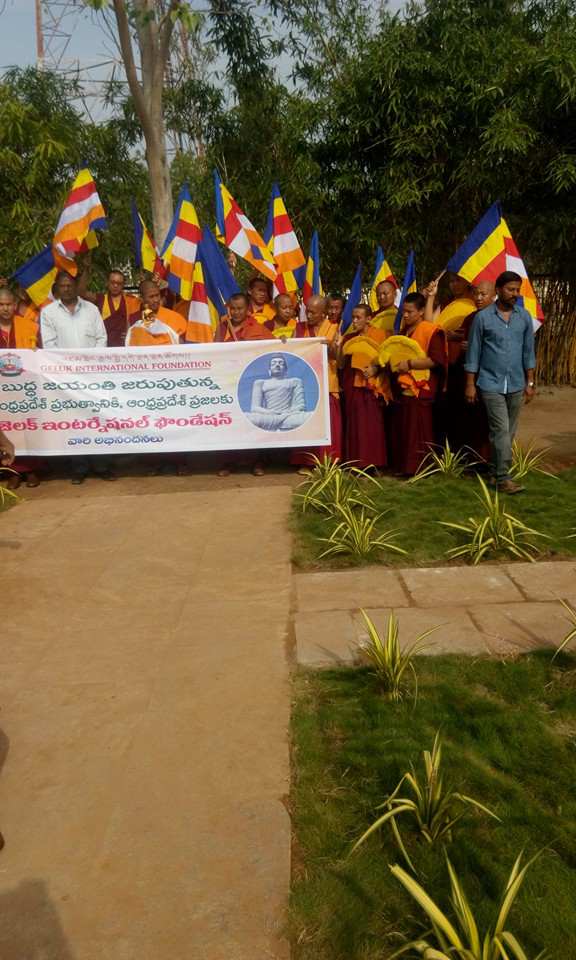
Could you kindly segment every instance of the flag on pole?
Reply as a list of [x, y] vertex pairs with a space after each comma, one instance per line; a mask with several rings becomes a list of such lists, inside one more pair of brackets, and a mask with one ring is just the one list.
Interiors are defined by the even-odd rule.
[[391, 282], [398, 290], [398, 284], [392, 272], [381, 246], [377, 246], [376, 255], [375, 270], [369, 297], [369, 305], [374, 314], [379, 308], [376, 292], [377, 287], [381, 282], [386, 281]]
[[515, 244], [499, 203], [494, 203], [488, 210], [458, 250], [448, 262], [447, 270], [459, 275], [473, 284], [483, 280], [495, 281], [500, 273], [507, 271], [514, 271], [522, 277], [521, 296], [517, 302], [530, 312], [535, 330], [539, 328], [544, 318], [542, 310], [530, 281], [523, 261]]
[[174, 216], [165, 241], [162, 259], [167, 270], [166, 277], [170, 289], [183, 300], [191, 300], [194, 279], [194, 267], [198, 245], [201, 239], [201, 231], [197, 215], [190, 196], [188, 185], [184, 184], [180, 191]]
[[222, 197], [222, 182], [217, 170], [213, 170], [213, 175], [215, 194], [215, 200], [216, 218], [214, 234], [218, 242], [225, 245], [225, 226], [224, 207]]
[[209, 228], [204, 227], [201, 240], [198, 246], [196, 262], [194, 268], [194, 281], [188, 315], [188, 326], [186, 340], [193, 342], [211, 342], [220, 318], [226, 310], [226, 303], [233, 294], [241, 291], [222, 254], [217, 241]]
[[225, 242], [229, 249], [248, 262], [257, 270], [273, 282], [277, 273], [277, 266], [265, 242], [248, 218], [243, 212], [224, 184], [215, 176], [216, 189], [221, 199], [222, 209], [219, 210], [218, 198], [216, 204], [218, 229], [222, 229], [221, 218], [223, 214], [223, 221]]
[[135, 260], [137, 268], [159, 275], [163, 274], [163, 265], [158, 252], [156, 245], [137, 208], [136, 202], [133, 198], [131, 206], [134, 240]]
[[320, 266], [319, 239], [317, 231], [314, 231], [311, 242], [308, 258], [306, 264], [305, 276], [302, 289], [302, 293], [303, 305], [305, 306], [312, 295], [324, 295], [320, 274]]
[[417, 292], [414, 252], [411, 248], [409, 253], [404, 276], [400, 300], [394, 326], [395, 333], [400, 332], [403, 308], [405, 297], [410, 293]]
[[270, 253], [277, 265], [277, 273], [274, 283], [274, 294], [294, 293], [301, 288], [304, 278], [306, 261], [297, 238], [280, 192], [278, 184], [274, 182], [269, 205], [267, 226], [264, 235], [264, 239]]
[[362, 301], [362, 264], [359, 263], [354, 277], [348, 298], [342, 314], [340, 328], [340, 332], [343, 334], [347, 332], [352, 322], [352, 315], [353, 309]]
[[66, 200], [55, 231], [52, 245], [56, 264], [75, 274], [78, 270], [73, 261], [78, 253], [94, 248], [98, 243], [95, 231], [107, 229], [106, 216], [97, 191], [95, 181], [87, 168], [78, 173], [71, 190]]
[[41, 306], [50, 296], [57, 269], [51, 244], [47, 245], [44, 249], [30, 259], [13, 273], [13, 278], [28, 294], [33, 303], [37, 306]]
[[217, 306], [220, 315], [224, 312], [228, 301], [232, 295], [240, 292], [240, 288], [222, 253], [221, 248], [212, 232], [208, 227], [204, 227], [202, 235], [202, 253], [207, 275], [206, 280], [211, 298]]

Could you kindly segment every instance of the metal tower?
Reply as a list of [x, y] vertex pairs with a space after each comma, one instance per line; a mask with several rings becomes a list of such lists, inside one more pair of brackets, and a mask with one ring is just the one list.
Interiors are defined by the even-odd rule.
[[35, 0], [37, 61], [37, 67], [56, 70], [60, 69], [67, 52], [79, 12], [79, 7], [75, 0]]

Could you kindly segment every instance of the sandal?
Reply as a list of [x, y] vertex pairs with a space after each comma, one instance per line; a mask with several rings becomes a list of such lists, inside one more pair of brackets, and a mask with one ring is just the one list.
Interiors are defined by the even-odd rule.
[[30, 488], [34, 488], [39, 486], [41, 481], [37, 475], [32, 472], [28, 472], [26, 475], [26, 487]]
[[255, 464], [252, 470], [253, 475], [257, 477], [262, 477], [265, 473], [264, 468], [261, 463], [256, 463], [258, 464]]

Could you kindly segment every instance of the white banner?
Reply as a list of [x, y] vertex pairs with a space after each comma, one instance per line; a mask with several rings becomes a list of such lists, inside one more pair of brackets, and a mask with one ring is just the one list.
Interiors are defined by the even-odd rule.
[[14, 442], [18, 455], [53, 455], [253, 449], [323, 446], [330, 443], [329, 401], [326, 345], [316, 338], [284, 342], [272, 341], [144, 348], [95, 350], [0, 350], [0, 427]]

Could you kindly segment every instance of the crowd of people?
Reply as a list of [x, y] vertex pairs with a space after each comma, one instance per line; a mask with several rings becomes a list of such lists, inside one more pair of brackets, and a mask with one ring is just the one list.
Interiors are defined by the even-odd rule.
[[[453, 451], [464, 450], [473, 462], [490, 461], [493, 483], [505, 492], [516, 493], [523, 489], [510, 478], [511, 447], [522, 403], [531, 399], [534, 392], [534, 339], [530, 314], [517, 304], [522, 278], [507, 271], [493, 284], [484, 280], [473, 288], [457, 274], [449, 278], [451, 299], [442, 305], [438, 301], [438, 280], [403, 298], [400, 330], [395, 332], [397, 289], [392, 281], [384, 281], [376, 287], [377, 311], [362, 303], [353, 306], [351, 325], [342, 333], [342, 317], [346, 302], [342, 294], [312, 295], [302, 309], [292, 295], [282, 294], [273, 299], [271, 283], [257, 275], [249, 281], [246, 292], [232, 295], [214, 333], [215, 342], [225, 342], [316, 337], [327, 343], [331, 439], [329, 448], [292, 449], [289, 453], [290, 464], [302, 471], [309, 470], [313, 456], [328, 455], [375, 472], [388, 470], [399, 476], [414, 475], [432, 446], [448, 442]], [[55, 278], [52, 300], [37, 310], [22, 291], [13, 291], [7, 283], [0, 287], [0, 349], [140, 347], [194, 343], [193, 327], [188, 321], [188, 303], [176, 301], [168, 289], [153, 278], [142, 281], [137, 295], [126, 292], [123, 272], [114, 269], [109, 275], [105, 292], [90, 293], [87, 273], [76, 278], [61, 270]], [[264, 473], [264, 460], [256, 450], [251, 454], [221, 453], [217, 472], [223, 476], [247, 459], [256, 476]], [[14, 476], [35, 487], [39, 481], [37, 463], [16, 457]], [[93, 457], [93, 465], [105, 479], [115, 479], [115, 473], [103, 458]], [[73, 482], [82, 482], [90, 466], [76, 458]], [[6, 437], [0, 441], [5, 460], [12, 456]]]

